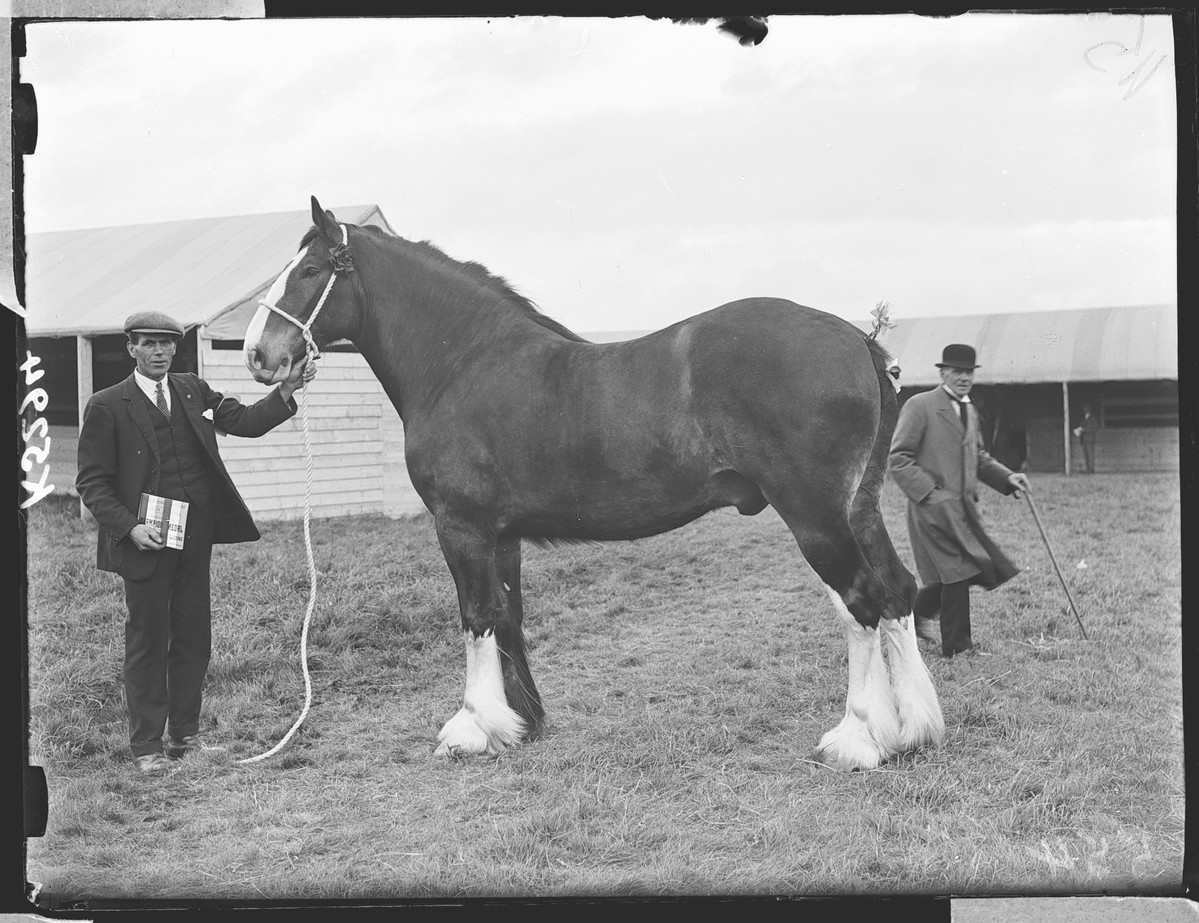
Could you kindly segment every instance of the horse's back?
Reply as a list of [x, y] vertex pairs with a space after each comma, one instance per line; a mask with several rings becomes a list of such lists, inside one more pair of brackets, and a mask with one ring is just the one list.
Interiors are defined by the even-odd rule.
[[878, 376], [864, 332], [836, 315], [780, 298], [759, 297], [737, 300], [689, 318], [646, 337], [647, 343], [659, 338], [676, 344], [674, 352], [688, 363], [691, 389], [750, 394], [768, 401], [768, 393], [799, 398], [808, 406], [824, 401], [862, 403], [871, 408], [878, 408]]
[[601, 405], [626, 421], [631, 413], [647, 431], [696, 428], [715, 438], [723, 432], [733, 439], [750, 423], [766, 430], [801, 431], [815, 422], [841, 419], [873, 440], [879, 413], [879, 380], [865, 333], [837, 316], [780, 298], [749, 298], [727, 303], [637, 339], [606, 344], [570, 344], [564, 351], [571, 374], [546, 376], [557, 381], [557, 399], [567, 404], [585, 402]]

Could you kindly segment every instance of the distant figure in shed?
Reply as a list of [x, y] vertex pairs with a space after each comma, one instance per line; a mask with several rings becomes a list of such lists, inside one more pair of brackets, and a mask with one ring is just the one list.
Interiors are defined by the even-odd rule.
[[1073, 431], [1074, 435], [1079, 438], [1083, 450], [1086, 474], [1094, 474], [1095, 452], [1099, 422], [1092, 412], [1091, 404], [1087, 403], [1083, 405], [1083, 415], [1079, 424]]

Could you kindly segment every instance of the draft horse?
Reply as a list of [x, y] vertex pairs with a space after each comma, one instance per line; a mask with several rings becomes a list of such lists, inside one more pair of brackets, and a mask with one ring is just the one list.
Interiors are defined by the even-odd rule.
[[526, 656], [522, 630], [521, 543], [636, 539], [681, 527], [714, 509], [731, 506], [750, 516], [771, 505], [786, 523], [839, 613], [848, 641], [848, 691], [844, 719], [818, 743], [815, 756], [837, 769], [869, 769], [899, 753], [940, 742], [945, 729], [936, 693], [918, 649], [911, 612], [916, 583], [893, 549], [878, 504], [898, 405], [884, 349], [855, 326], [828, 313], [777, 298], [757, 297], [731, 302], [635, 340], [598, 344], [570, 332], [477, 263], [454, 261], [429, 242], [412, 242], [372, 227], [341, 224], [312, 197], [313, 223], [294, 258], [270, 288], [245, 334], [246, 366], [259, 383], [279, 382], [296, 363], [337, 339], [349, 339], [369, 364], [404, 422], [406, 462], [414, 487], [434, 517], [438, 540], [456, 585], [466, 652], [465, 703], [438, 734], [440, 756], [494, 755], [540, 732], [545, 714]]

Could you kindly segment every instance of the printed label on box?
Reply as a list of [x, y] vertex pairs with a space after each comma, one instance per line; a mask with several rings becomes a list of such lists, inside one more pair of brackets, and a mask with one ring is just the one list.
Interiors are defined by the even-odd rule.
[[141, 493], [138, 516], [139, 521], [157, 529], [168, 548], [183, 549], [188, 509], [189, 505], [187, 502]]

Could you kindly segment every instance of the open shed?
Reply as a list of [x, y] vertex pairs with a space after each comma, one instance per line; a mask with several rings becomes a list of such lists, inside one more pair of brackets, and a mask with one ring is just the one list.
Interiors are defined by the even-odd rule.
[[[172, 370], [197, 372], [217, 389], [251, 402], [269, 390], [252, 380], [242, 362], [241, 341], [250, 317], [237, 314], [237, 306], [254, 305], [294, 255], [312, 220], [308, 210], [31, 234], [27, 238], [26, 295], [26, 347], [47, 374], [38, 383], [50, 396], [43, 414], [50, 427], [49, 479], [57, 493], [74, 494], [77, 438], [83, 408], [93, 392], [123, 380], [134, 367], [125, 347], [124, 319], [135, 311], [153, 308], [174, 316], [186, 330]], [[309, 438], [313, 453], [313, 516], [372, 512], [398, 516], [424, 509], [409, 481], [403, 457], [403, 428], [399, 417], [364, 360], [354, 350], [333, 348], [322, 354], [320, 372], [306, 398]], [[220, 449], [230, 473], [254, 515], [265, 520], [303, 516], [306, 490], [302, 413], [258, 440], [225, 436]], [[355, 224], [391, 229], [377, 205], [338, 207], [334, 212]]]
[[938, 362], [945, 344], [966, 343], [976, 348], [979, 366], [972, 391], [992, 454], [1011, 467], [1046, 472], [1074, 472], [1082, 469], [1081, 449], [1071, 433], [1088, 403], [1100, 424], [1096, 447], [1096, 472], [1179, 470], [1178, 339], [1176, 304], [916, 318], [894, 316], [894, 327], [880, 334], [880, 341], [900, 364], [901, 402], [913, 393], [940, 385]]

